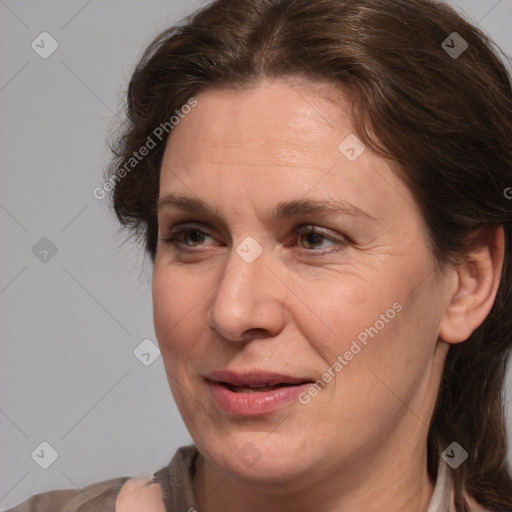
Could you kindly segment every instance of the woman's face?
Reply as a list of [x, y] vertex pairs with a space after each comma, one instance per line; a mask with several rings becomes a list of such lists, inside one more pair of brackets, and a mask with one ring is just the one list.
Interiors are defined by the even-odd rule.
[[263, 82], [248, 90], [210, 90], [196, 97], [197, 105], [174, 129], [168, 141], [161, 171], [158, 244], [153, 275], [154, 323], [170, 386], [184, 421], [201, 453], [210, 464], [248, 481], [298, 482], [303, 475], [311, 481], [333, 470], [371, 468], [371, 461], [388, 456], [396, 465], [423, 452], [447, 345], [437, 339], [447, 300], [447, 285], [434, 270], [419, 211], [410, 192], [391, 170], [389, 164], [355, 139], [348, 101], [333, 102], [326, 86], [308, 86], [283, 81]]

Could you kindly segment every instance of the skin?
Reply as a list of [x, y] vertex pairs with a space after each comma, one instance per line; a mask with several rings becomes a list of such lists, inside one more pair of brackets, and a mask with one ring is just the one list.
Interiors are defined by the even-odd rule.
[[[197, 96], [198, 105], [176, 126], [168, 140], [161, 171], [160, 198], [175, 194], [202, 200], [219, 214], [191, 213], [165, 203], [158, 211], [159, 235], [153, 274], [154, 324], [171, 390], [200, 454], [196, 462], [194, 490], [200, 512], [245, 510], [288, 511], [426, 511], [434, 489], [425, 468], [427, 433], [449, 344], [464, 341], [488, 314], [496, 293], [503, 256], [503, 233], [499, 230], [487, 236], [464, 265], [437, 270], [427, 243], [422, 218], [412, 194], [393, 172], [388, 162], [367, 148], [353, 163], [337, 147], [354, 130], [349, 99], [334, 95], [327, 85], [264, 80], [245, 90], [209, 90]], [[244, 371], [255, 368], [312, 380], [320, 379], [366, 327], [371, 327], [397, 302], [402, 308], [306, 406], [296, 401], [269, 415], [247, 418], [228, 415], [218, 408], [203, 377], [211, 371], [225, 369]], [[280, 201], [338, 199], [367, 213], [368, 218], [343, 212], [303, 213], [274, 222], [268, 214]], [[247, 236], [256, 240], [264, 251], [250, 264], [235, 251]], [[249, 468], [236, 455], [250, 441], [262, 457]], [[178, 224], [194, 223], [174, 244], [164, 241]], [[294, 228], [313, 225], [327, 237], [297, 234]]]

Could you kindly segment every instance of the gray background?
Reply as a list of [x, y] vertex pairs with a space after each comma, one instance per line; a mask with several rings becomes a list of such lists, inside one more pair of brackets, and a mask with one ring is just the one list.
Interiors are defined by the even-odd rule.
[[[55, 488], [75, 488], [108, 478], [149, 474], [167, 464], [177, 447], [191, 442], [168, 389], [161, 357], [146, 367], [132, 353], [144, 339], [155, 340], [152, 324], [150, 281], [151, 267], [137, 247], [123, 241], [105, 201], [93, 198], [92, 189], [102, 185], [102, 171], [109, 154], [104, 140], [132, 69], [146, 44], [160, 31], [200, 5], [182, 0], [114, 0], [28, 1], [0, 0], [0, 134], [2, 185], [0, 191], [0, 219], [3, 239], [0, 278], [0, 306], [2, 310], [2, 337], [0, 415], [0, 508], [5, 509], [38, 492]], [[506, 52], [512, 55], [512, 0], [460, 0], [453, 3], [495, 38]], [[58, 50], [43, 60], [30, 45], [45, 30], [58, 42]], [[46, 440], [59, 454], [48, 470], [39, 466], [51, 461], [51, 450], [38, 446]], [[53, 256], [47, 241], [38, 242], [45, 236], [58, 250]]]

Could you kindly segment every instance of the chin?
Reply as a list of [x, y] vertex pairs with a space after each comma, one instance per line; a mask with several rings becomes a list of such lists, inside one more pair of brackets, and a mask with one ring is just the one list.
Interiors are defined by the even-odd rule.
[[280, 435], [266, 432], [241, 432], [229, 436], [225, 435], [220, 439], [195, 442], [199, 450], [213, 465], [237, 479], [250, 483], [275, 484], [276, 479], [281, 482], [294, 481], [301, 476], [308, 474], [319, 464], [322, 457], [319, 450], [300, 436], [296, 439], [288, 432], [284, 432]]

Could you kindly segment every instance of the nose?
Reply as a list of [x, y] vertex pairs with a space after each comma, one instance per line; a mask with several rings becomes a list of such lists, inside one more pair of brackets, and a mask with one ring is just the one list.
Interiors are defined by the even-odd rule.
[[285, 317], [283, 306], [283, 295], [285, 286], [271, 269], [271, 263], [265, 253], [260, 254], [256, 260], [248, 262], [233, 249], [226, 266], [215, 289], [209, 312], [209, 323], [223, 338], [229, 341], [238, 341], [245, 342], [255, 338], [273, 337], [279, 334], [284, 327]]

